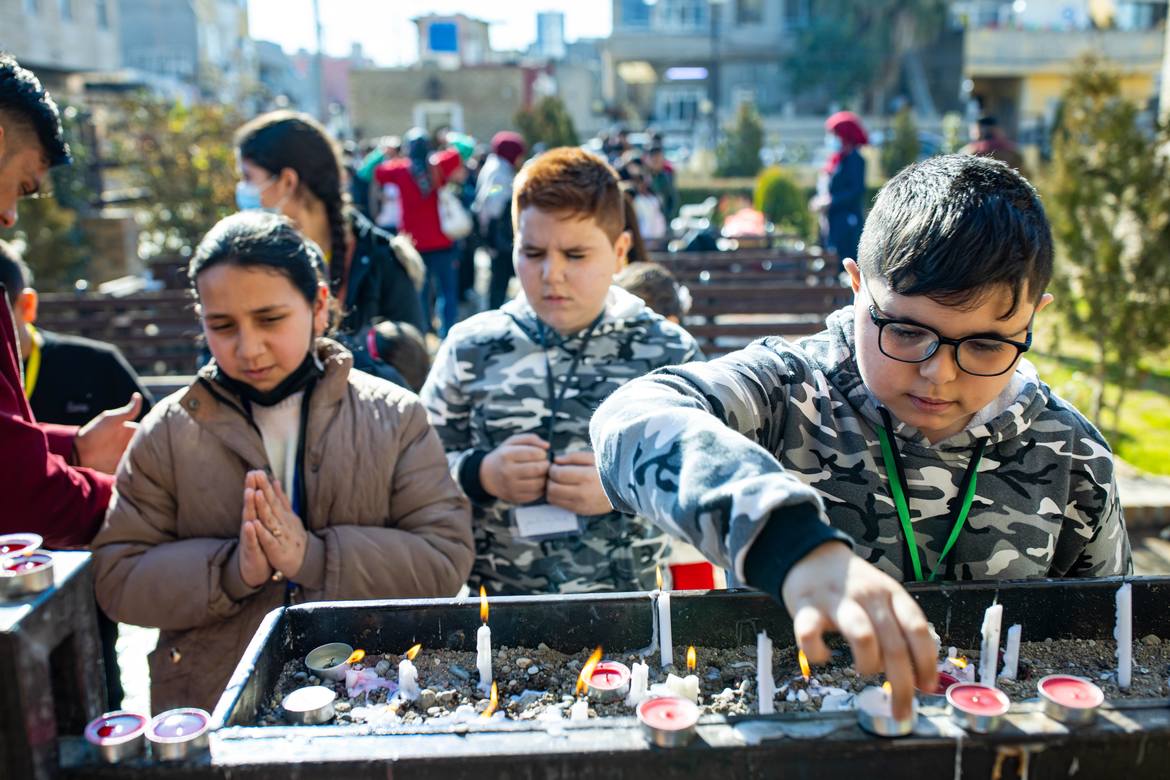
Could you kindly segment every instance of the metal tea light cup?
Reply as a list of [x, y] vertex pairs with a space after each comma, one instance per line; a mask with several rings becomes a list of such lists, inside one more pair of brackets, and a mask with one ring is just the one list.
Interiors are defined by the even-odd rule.
[[[1085, 726], [1094, 722], [1100, 707], [1104, 702], [1104, 693], [1098, 686], [1088, 679], [1071, 675], [1056, 674], [1046, 676], [1038, 681], [1037, 688], [1042, 701], [1045, 715], [1068, 726]], [[1083, 702], [1075, 706], [1062, 702], [1052, 689], [1054, 684], [1069, 683], [1078, 685], [1085, 692]]]
[[[948, 711], [953, 721], [969, 733], [988, 734], [998, 730], [1010, 707], [1010, 701], [1005, 693], [998, 689], [973, 683], [959, 683], [947, 689], [946, 696]], [[997, 708], [992, 712], [981, 713], [968, 711], [960, 697], [971, 688], [978, 688], [980, 694], [988, 696], [995, 701]]]
[[333, 719], [335, 714], [334, 705], [336, 694], [332, 689], [322, 686], [307, 686], [294, 690], [283, 698], [282, 706], [286, 719], [291, 723], [301, 725], [317, 725], [325, 723]]
[[53, 558], [49, 553], [41, 551], [17, 553], [0, 558], [0, 599], [16, 599], [38, 594], [52, 587], [55, 581]]
[[938, 685], [935, 691], [929, 693], [920, 689], [916, 689], [915, 694], [920, 704], [928, 706], [946, 707], [945, 691], [951, 686], [960, 682], [954, 676], [944, 672], [939, 672], [938, 676], [939, 680]]
[[95, 747], [102, 762], [113, 764], [142, 755], [145, 744], [145, 732], [148, 720], [145, 715], [129, 711], [119, 710], [101, 715], [90, 722], [84, 730], [85, 739]]
[[39, 534], [22, 532], [0, 535], [0, 557], [40, 550], [43, 544], [43, 539]]
[[153, 756], [160, 761], [174, 761], [185, 760], [208, 748], [210, 720], [210, 715], [206, 711], [196, 708], [178, 708], [161, 713], [152, 719], [147, 729], [146, 736], [151, 743]]
[[881, 688], [872, 687], [864, 690], [855, 699], [859, 726], [868, 733], [878, 736], [890, 738], [903, 737], [913, 733], [918, 717], [917, 700], [911, 699], [911, 716], [901, 721], [893, 716], [888, 693]]
[[675, 748], [687, 746], [696, 737], [696, 725], [699, 715], [698, 706], [689, 700], [678, 697], [656, 697], [643, 700], [635, 710], [644, 736], [649, 743], [661, 748]]
[[322, 679], [338, 681], [344, 680], [346, 671], [351, 667], [346, 661], [353, 653], [353, 648], [347, 644], [338, 642], [320, 646], [311, 651], [305, 658], [305, 663], [311, 673]]
[[609, 703], [625, 699], [630, 690], [631, 673], [629, 668], [620, 662], [612, 661], [602, 661], [595, 666], [588, 681], [588, 698], [592, 701], [600, 703]]

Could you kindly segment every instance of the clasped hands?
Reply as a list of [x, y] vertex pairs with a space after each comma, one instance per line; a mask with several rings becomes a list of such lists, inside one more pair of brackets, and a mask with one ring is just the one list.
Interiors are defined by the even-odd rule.
[[250, 588], [260, 587], [277, 572], [293, 580], [300, 571], [306, 554], [308, 535], [301, 520], [293, 510], [291, 503], [278, 480], [271, 480], [264, 471], [254, 470], [248, 472], [245, 477], [242, 519], [239, 537], [239, 568], [242, 579]]
[[584, 516], [605, 514], [614, 510], [602, 487], [593, 452], [584, 451], [559, 455], [549, 462], [549, 443], [536, 434], [527, 433], [511, 436], [485, 457], [480, 466], [480, 482], [486, 492], [502, 500], [521, 506], [543, 499], [550, 504]]

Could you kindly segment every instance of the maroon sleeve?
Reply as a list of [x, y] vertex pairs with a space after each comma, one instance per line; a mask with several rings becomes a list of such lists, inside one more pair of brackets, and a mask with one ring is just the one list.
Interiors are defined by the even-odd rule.
[[38, 423], [38, 425], [45, 434], [50, 452], [63, 458], [68, 462], [72, 458], [75, 439], [78, 431], [78, 427], [46, 423]]
[[446, 184], [452, 174], [461, 167], [462, 161], [458, 150], [454, 149], [449, 149], [436, 153], [432, 158], [432, 162], [438, 170], [440, 175], [440, 186]]

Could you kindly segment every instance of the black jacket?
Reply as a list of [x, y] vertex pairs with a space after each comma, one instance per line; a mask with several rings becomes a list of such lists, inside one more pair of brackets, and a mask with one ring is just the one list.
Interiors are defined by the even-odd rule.
[[154, 398], [142, 385], [138, 377], [117, 348], [107, 343], [39, 330], [42, 340], [40, 370], [29, 402], [37, 421], [69, 425], [84, 425], [102, 411], [123, 406], [129, 402], [132, 393], [139, 392], [144, 398], [142, 416], [148, 411]]
[[371, 324], [384, 320], [407, 322], [425, 332], [419, 294], [405, 268], [398, 258], [391, 244], [391, 235], [377, 227], [365, 216], [351, 209], [349, 216], [356, 243], [349, 273], [341, 332], [356, 333]]

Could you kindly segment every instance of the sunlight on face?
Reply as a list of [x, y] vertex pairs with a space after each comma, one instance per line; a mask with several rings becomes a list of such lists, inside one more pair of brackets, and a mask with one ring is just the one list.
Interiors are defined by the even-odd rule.
[[514, 265], [526, 297], [541, 320], [563, 335], [570, 335], [587, 327], [601, 313], [614, 275], [624, 266], [630, 243], [629, 233], [623, 233], [613, 243], [592, 217], [547, 212], [529, 206], [520, 213], [515, 244]]
[[37, 193], [50, 168], [39, 143], [35, 139], [22, 141], [22, 135], [4, 133], [0, 127], [0, 228], [10, 229], [16, 225], [18, 214], [18, 199]]

